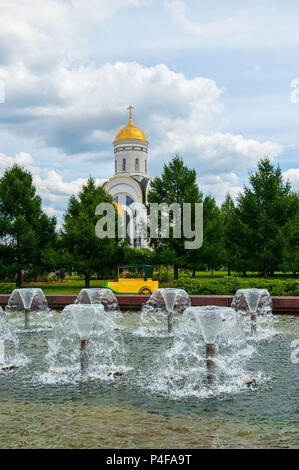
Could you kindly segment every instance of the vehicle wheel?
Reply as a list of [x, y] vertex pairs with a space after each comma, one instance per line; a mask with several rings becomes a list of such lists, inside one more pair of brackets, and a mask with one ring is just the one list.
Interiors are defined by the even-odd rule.
[[151, 295], [152, 293], [150, 289], [148, 288], [142, 288], [139, 292], [139, 294], [146, 295]]

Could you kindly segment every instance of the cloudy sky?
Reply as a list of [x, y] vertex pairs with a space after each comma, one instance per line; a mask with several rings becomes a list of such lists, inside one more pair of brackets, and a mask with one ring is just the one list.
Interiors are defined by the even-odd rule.
[[113, 143], [116, 132], [128, 122], [128, 104], [135, 106], [133, 120], [144, 131], [150, 143], [149, 170], [151, 175], [160, 175], [163, 166], [176, 152], [197, 171], [199, 185], [204, 192], [213, 194], [219, 204], [229, 190], [235, 197], [260, 158], [266, 155], [279, 164], [295, 189], [299, 190], [299, 32], [298, 27], [299, 3], [291, 0], [247, 0], [244, 4], [238, 0], [68, 0], [0, 0], [0, 174], [14, 161], [30, 169], [47, 214], [61, 216], [71, 194], [76, 193], [90, 174], [100, 182], [114, 175]]

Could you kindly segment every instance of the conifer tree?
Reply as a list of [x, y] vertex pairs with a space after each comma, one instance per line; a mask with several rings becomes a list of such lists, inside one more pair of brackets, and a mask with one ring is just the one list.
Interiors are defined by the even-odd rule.
[[112, 197], [100, 186], [97, 187], [94, 179], [89, 178], [76, 198], [74, 195], [70, 198], [67, 210], [64, 216], [64, 223], [62, 233], [63, 245], [69, 255], [68, 260], [68, 264], [72, 269], [85, 277], [85, 287], [90, 287], [90, 278], [95, 273], [102, 277], [107, 276], [118, 263], [122, 255], [121, 246], [118, 238], [98, 238], [95, 232], [96, 224], [100, 217], [95, 214], [95, 210], [98, 204], [103, 203], [112, 203]]
[[243, 270], [259, 270], [265, 278], [276, 269], [285, 264], [288, 258], [289, 246], [289, 231], [296, 223], [296, 214], [293, 209], [294, 196], [289, 181], [284, 181], [280, 166], [275, 167], [267, 157], [259, 161], [257, 170], [249, 175], [250, 186], [245, 185], [243, 191], [238, 198], [237, 214], [238, 234], [238, 247], [240, 254], [240, 260]]
[[56, 236], [55, 232], [56, 222], [56, 218], [47, 216], [43, 211], [41, 205], [41, 199], [36, 193], [36, 189], [33, 182], [31, 173], [17, 165], [15, 165], [6, 170], [0, 181], [0, 235], [1, 247], [2, 277], [4, 269], [8, 276], [16, 275], [16, 287], [21, 287], [22, 281], [22, 272], [27, 271], [34, 270], [36, 274], [43, 272], [45, 265], [43, 262], [44, 255], [47, 249], [55, 242]]
[[[178, 203], [183, 214], [183, 203], [191, 203], [194, 209], [194, 204], [202, 202], [202, 195], [199, 190], [196, 180], [196, 171], [187, 167], [179, 156], [175, 156], [169, 163], [164, 165], [161, 177], [157, 177], [151, 182], [151, 186], [148, 195], [148, 203], [155, 203], [160, 204], [165, 203], [169, 206], [174, 203]], [[164, 257], [163, 254], [166, 250], [169, 264], [174, 266], [174, 279], [178, 279], [178, 273], [179, 267], [184, 265], [189, 254], [185, 252], [194, 250], [186, 250], [184, 246], [186, 240], [181, 229], [182, 237], [177, 239], [174, 235], [174, 218], [170, 211], [170, 222], [172, 225], [169, 232], [169, 238], [150, 238], [150, 245], [156, 249], [157, 257]]]

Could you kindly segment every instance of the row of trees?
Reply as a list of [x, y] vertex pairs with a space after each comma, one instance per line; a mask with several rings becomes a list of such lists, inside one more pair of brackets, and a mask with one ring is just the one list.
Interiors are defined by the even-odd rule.
[[16, 165], [6, 170], [0, 182], [0, 280], [16, 280], [16, 287], [21, 286], [24, 271], [28, 278], [34, 279], [41, 275], [56, 271], [61, 278], [67, 272], [76, 272], [85, 277], [85, 286], [89, 286], [91, 276], [95, 274], [100, 278], [111, 275], [111, 271], [123, 256], [124, 243], [117, 239], [98, 239], [95, 234], [95, 226], [98, 218], [95, 214], [95, 207], [102, 202], [113, 202], [111, 197], [101, 186], [97, 187], [94, 180], [90, 178], [77, 197], [71, 196], [64, 218], [63, 230], [56, 231], [56, 218], [47, 216], [42, 210], [41, 199], [36, 193], [30, 172]]
[[99, 218], [95, 213], [96, 206], [103, 202], [112, 202], [111, 196], [91, 178], [78, 195], [70, 198], [62, 229], [56, 230], [56, 217], [48, 217], [43, 211], [40, 197], [36, 193], [30, 172], [16, 165], [6, 170], [0, 181], [0, 280], [16, 280], [16, 286], [21, 287], [22, 273], [27, 272], [33, 278], [54, 271], [61, 277], [67, 272], [76, 272], [85, 277], [85, 286], [89, 286], [91, 276], [102, 278], [112, 277], [114, 266], [124, 263], [149, 263], [174, 266], [174, 279], [178, 278], [179, 268], [190, 269], [194, 276], [196, 270], [210, 270], [212, 275], [215, 270], [225, 266], [229, 275], [232, 270], [245, 274], [249, 271], [260, 272], [266, 277], [278, 270], [296, 273], [299, 265], [299, 196], [283, 178], [280, 168], [275, 166], [266, 158], [260, 161], [256, 171], [249, 174], [249, 181], [234, 203], [229, 194], [220, 208], [212, 195], [203, 195], [196, 182], [196, 171], [188, 168], [180, 157], [176, 156], [163, 169], [162, 175], [154, 180], [148, 195], [148, 203], [203, 203], [203, 246], [196, 250], [186, 250], [184, 246], [185, 238], [174, 238], [172, 226], [168, 239], [162, 238], [148, 239], [152, 250], [137, 250], [130, 248], [128, 240], [105, 238], [100, 240], [95, 233], [95, 226]]
[[299, 194], [292, 191], [290, 183], [284, 179], [280, 168], [273, 165], [267, 157], [259, 161], [257, 170], [249, 174], [249, 184], [244, 186], [235, 203], [228, 193], [220, 209], [211, 195], [205, 196], [200, 192], [196, 183], [196, 172], [187, 168], [179, 157], [175, 157], [169, 165], [165, 165], [161, 177], [154, 180], [148, 197], [150, 202], [182, 203], [187, 202], [203, 202], [203, 246], [197, 250], [184, 250], [184, 239], [176, 239], [172, 237], [167, 240], [150, 240], [152, 244], [164, 263], [171, 260], [174, 266], [174, 277], [177, 278], [179, 267], [187, 267], [192, 270], [195, 276], [195, 270], [210, 269], [213, 276], [213, 270], [222, 267], [227, 268], [229, 276], [232, 270], [245, 274], [249, 271], [262, 273], [265, 278], [276, 270], [292, 272], [295, 276], [299, 266]]

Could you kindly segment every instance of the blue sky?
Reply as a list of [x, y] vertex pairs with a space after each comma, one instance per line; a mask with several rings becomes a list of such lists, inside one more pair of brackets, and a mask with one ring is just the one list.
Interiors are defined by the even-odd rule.
[[117, 132], [128, 120], [127, 105], [135, 105], [133, 118], [136, 125], [144, 130], [150, 143], [149, 170], [152, 175], [160, 175], [163, 166], [175, 153], [179, 153], [189, 166], [196, 169], [201, 190], [214, 195], [220, 204], [228, 191], [235, 197], [262, 156], [267, 155], [280, 165], [295, 190], [299, 190], [298, 150], [299, 146], [299, 83], [293, 81], [299, 78], [298, 33], [299, 5], [291, 0], [248, 0], [244, 5], [238, 1], [156, 0], [0, 0], [0, 80], [5, 87], [5, 103], [0, 104], [0, 174], [15, 161], [31, 170], [46, 211], [61, 218], [70, 195], [79, 191], [89, 174], [101, 182], [113, 175], [113, 140]]

